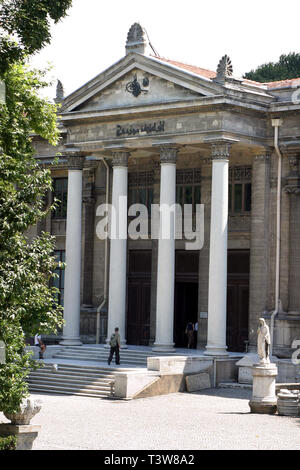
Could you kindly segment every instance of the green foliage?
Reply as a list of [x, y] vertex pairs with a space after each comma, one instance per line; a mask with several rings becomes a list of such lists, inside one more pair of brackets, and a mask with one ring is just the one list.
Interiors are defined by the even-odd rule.
[[6, 104], [0, 107], [0, 145], [2, 152], [0, 160], [0, 338], [6, 344], [6, 364], [0, 366], [0, 410], [10, 412], [17, 411], [22, 400], [28, 393], [28, 387], [24, 380], [34, 363], [24, 351], [25, 343], [25, 335], [44, 334], [56, 332], [62, 325], [62, 309], [57, 303], [57, 288], [49, 287], [53, 272], [58, 267], [53, 254], [54, 248], [54, 238], [45, 232], [29, 242], [25, 232], [49, 213], [53, 206], [45, 207], [45, 193], [52, 188], [50, 171], [43, 168], [35, 161], [32, 140], [33, 133], [38, 134], [54, 145], [58, 142], [59, 136], [56, 123], [56, 106], [39, 97], [38, 90], [46, 85], [40, 71], [32, 71], [23, 63], [14, 63], [3, 76], [6, 86]]
[[11, 450], [16, 450], [17, 438], [15, 435], [9, 435], [11, 436], [1, 437], [0, 435], [0, 451]]
[[291, 53], [287, 55], [281, 55], [277, 63], [271, 62], [260, 66], [255, 70], [250, 71], [244, 75], [244, 78], [262, 83], [267, 82], [277, 81], [296, 78], [300, 77], [300, 53]]
[[[11, 63], [21, 59], [23, 53], [28, 54], [32, 54], [38, 51], [50, 42], [51, 36], [50, 32], [51, 20], [56, 23], [62, 18], [66, 16], [68, 8], [72, 5], [72, 0], [2, 0], [0, 10], [0, 22], [3, 32], [0, 38], [0, 73], [5, 71]], [[12, 35], [16, 36], [17, 42], [12, 39]]]

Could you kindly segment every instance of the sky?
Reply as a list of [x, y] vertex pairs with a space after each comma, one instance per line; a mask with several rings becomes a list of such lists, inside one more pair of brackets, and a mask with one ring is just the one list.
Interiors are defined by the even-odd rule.
[[[225, 53], [229, 56], [233, 65], [234, 76], [238, 77], [264, 63], [278, 60], [280, 55], [292, 52], [300, 52], [299, 35], [300, 1], [296, 0], [285, 2], [281, 0], [208, 0], [204, 2], [199, 0], [73, 0], [73, 5], [68, 11], [68, 16], [52, 27], [52, 43], [32, 58], [31, 63], [34, 67], [45, 68], [50, 61], [53, 67], [48, 77], [56, 82], [57, 77], [62, 83], [67, 96], [124, 56], [127, 34], [131, 25], [137, 21], [145, 28], [152, 44], [160, 56], [212, 70], [216, 70], [219, 61]], [[55, 84], [46, 91], [50, 99], [55, 97]]]

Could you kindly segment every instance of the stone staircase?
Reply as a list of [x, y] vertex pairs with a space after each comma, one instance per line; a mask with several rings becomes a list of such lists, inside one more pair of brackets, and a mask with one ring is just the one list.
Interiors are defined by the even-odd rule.
[[57, 370], [53, 369], [53, 364], [47, 364], [42, 368], [31, 372], [28, 378], [29, 391], [37, 393], [46, 393], [76, 395], [103, 398], [113, 396], [114, 388], [115, 374], [121, 372], [117, 369], [111, 368], [105, 368], [74, 364], [68, 364], [58, 363]]
[[[50, 359], [45, 360], [45, 366], [35, 371], [32, 371], [28, 377], [29, 391], [33, 393], [61, 394], [76, 395], [102, 398], [113, 397], [114, 391], [115, 375], [124, 372], [143, 369], [147, 368], [147, 357], [154, 357], [158, 355], [150, 349], [121, 349], [120, 353], [121, 365], [116, 367], [114, 357], [110, 367], [107, 363], [110, 350], [100, 346], [85, 346], [72, 346], [64, 347], [60, 350], [52, 355]], [[174, 353], [159, 353], [159, 356], [168, 355], [178, 355], [178, 351]], [[57, 364], [57, 369], [52, 366]], [[184, 352], [179, 355], [185, 355]]]
[[[74, 347], [68, 346], [52, 356], [55, 363], [55, 358], [60, 359], [71, 360], [76, 359], [76, 361], [87, 361], [107, 364], [109, 354], [109, 350], [102, 347], [74, 346]], [[120, 355], [121, 364], [133, 367], [147, 367], [147, 357], [151, 356], [152, 357], [166, 355], [178, 355], [178, 353], [156, 353], [150, 350], [122, 349], [121, 348]], [[114, 364], [115, 358], [113, 358], [112, 364]]]
[[[64, 347], [45, 362], [45, 366], [35, 371], [32, 371], [28, 377], [29, 391], [34, 393], [62, 394], [86, 396], [100, 398], [113, 397], [115, 377], [119, 373], [147, 367], [147, 357], [158, 355], [151, 351], [142, 350], [122, 349], [120, 354], [121, 358], [121, 367], [115, 366], [115, 357], [110, 367], [107, 364], [109, 350], [102, 347], [75, 346], [71, 347]], [[57, 363], [57, 370], [52, 366]]]

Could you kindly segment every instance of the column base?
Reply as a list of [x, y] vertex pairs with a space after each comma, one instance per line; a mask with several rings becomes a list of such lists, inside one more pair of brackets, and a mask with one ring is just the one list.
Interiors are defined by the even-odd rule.
[[261, 400], [251, 400], [249, 401], [249, 405], [251, 413], [264, 414], [275, 414], [277, 410], [277, 401], [276, 399], [274, 400], [267, 401]]
[[60, 345], [67, 346], [82, 346], [83, 344], [80, 338], [71, 338], [65, 337], [67, 338], [63, 338], [62, 341], [59, 342]]
[[203, 355], [214, 356], [229, 356], [229, 352], [227, 350], [227, 346], [223, 347], [208, 346], [207, 345]]
[[177, 351], [176, 350], [175, 347], [174, 349], [175, 343], [154, 343], [152, 350], [154, 352], [168, 352], [172, 353]]

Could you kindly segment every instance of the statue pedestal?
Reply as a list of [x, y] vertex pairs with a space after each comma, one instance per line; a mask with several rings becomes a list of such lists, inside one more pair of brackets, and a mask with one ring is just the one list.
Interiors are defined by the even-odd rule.
[[15, 435], [17, 438], [16, 450], [31, 450], [32, 448], [33, 442], [36, 438], [41, 428], [41, 425], [16, 425], [9, 423], [0, 423], [0, 436], [4, 436], [3, 437], [11, 435]]
[[253, 386], [252, 399], [248, 402], [252, 413], [268, 414], [272, 414], [276, 413], [277, 407], [277, 399], [275, 389], [275, 382], [278, 372], [276, 364], [271, 363], [267, 364], [254, 364], [252, 368], [253, 382]]

